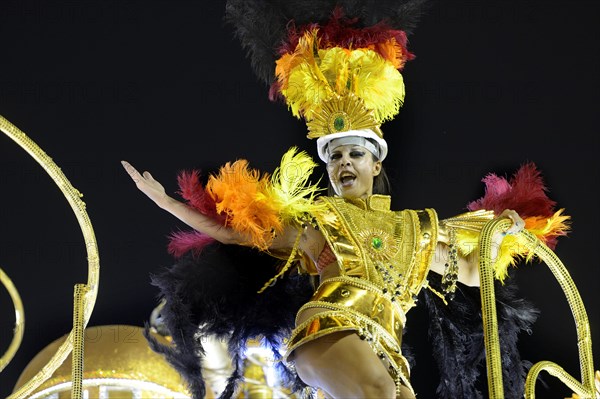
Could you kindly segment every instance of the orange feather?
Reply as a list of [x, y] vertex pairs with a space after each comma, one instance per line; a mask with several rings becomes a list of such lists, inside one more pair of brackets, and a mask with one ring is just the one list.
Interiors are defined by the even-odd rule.
[[264, 250], [268, 248], [272, 240], [274, 233], [281, 231], [283, 227], [279, 215], [279, 210], [267, 195], [267, 187], [270, 177], [267, 173], [262, 175], [256, 170], [250, 169], [246, 160], [238, 160], [232, 164], [228, 163], [221, 167], [218, 176], [212, 175], [207, 182], [206, 189], [209, 194], [215, 201], [217, 212], [226, 215], [226, 224], [233, 229], [248, 236], [249, 244]]

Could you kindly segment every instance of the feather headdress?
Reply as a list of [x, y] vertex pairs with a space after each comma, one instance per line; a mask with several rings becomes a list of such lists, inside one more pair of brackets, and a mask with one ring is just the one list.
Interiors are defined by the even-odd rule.
[[415, 57], [407, 49], [407, 36], [414, 28], [422, 11], [425, 0], [399, 1], [250, 1], [234, 0], [227, 3], [226, 20], [233, 25], [237, 36], [246, 50], [256, 75], [270, 86], [270, 99], [283, 99], [294, 116], [305, 119], [309, 130], [308, 138], [318, 138], [319, 155], [324, 161], [330, 140], [350, 135], [370, 139], [379, 145], [375, 155], [381, 160], [386, 156], [388, 148], [379, 125], [396, 117], [404, 102], [405, 88], [401, 72], [406, 62]]

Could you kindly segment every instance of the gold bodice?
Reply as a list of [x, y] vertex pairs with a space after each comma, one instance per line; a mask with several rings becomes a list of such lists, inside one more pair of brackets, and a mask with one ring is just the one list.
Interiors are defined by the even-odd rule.
[[353, 277], [366, 280], [378, 287], [393, 301], [398, 301], [404, 313], [414, 305], [414, 300], [425, 283], [426, 277], [437, 242], [438, 230], [438, 222], [436, 213], [433, 209], [390, 211], [390, 196], [373, 195], [364, 200], [359, 199], [349, 200], [337, 197], [323, 197], [319, 199], [327, 204], [326, 210], [315, 215], [317, 225], [337, 258], [341, 276]]

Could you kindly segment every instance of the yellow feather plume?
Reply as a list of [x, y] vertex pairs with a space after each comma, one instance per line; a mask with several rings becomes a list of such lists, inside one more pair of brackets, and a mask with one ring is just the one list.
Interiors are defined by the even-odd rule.
[[[293, 115], [299, 118], [303, 117], [308, 121], [312, 120], [319, 112], [324, 102], [336, 95], [343, 96], [351, 92], [363, 100], [366, 108], [372, 110], [378, 123], [390, 120], [398, 113], [404, 99], [405, 91], [402, 75], [395, 66], [399, 62], [393, 62], [382, 57], [373, 49], [348, 49], [337, 47], [319, 49], [320, 44], [315, 30], [304, 33], [293, 54], [285, 54], [277, 61], [276, 72], [280, 89]], [[390, 57], [395, 58], [395, 43], [387, 43]]]
[[274, 172], [271, 178], [269, 190], [269, 197], [276, 203], [279, 210], [280, 216], [284, 223], [288, 223], [291, 221], [299, 222], [305, 215], [315, 212], [324, 207], [322, 204], [316, 204], [314, 200], [318, 192], [322, 190], [317, 184], [309, 184], [308, 181], [314, 169], [317, 165], [307, 153], [303, 151], [299, 151], [296, 147], [292, 147], [283, 155], [280, 165]]
[[305, 33], [299, 40], [299, 42], [293, 54], [283, 57], [277, 61], [276, 72], [282, 95], [286, 98], [286, 101], [293, 115], [297, 117], [307, 117], [319, 107], [321, 101], [326, 100], [332, 93], [331, 87], [319, 67], [321, 61], [318, 49], [319, 41], [315, 30]]
[[335, 92], [340, 95], [343, 95], [349, 91], [349, 83], [351, 83], [350, 67], [349, 60], [351, 52], [346, 49], [337, 47], [325, 50], [320, 50], [320, 68], [324, 77]]
[[[503, 283], [508, 274], [508, 268], [522, 261], [531, 262], [535, 254], [528, 249], [527, 242], [521, 235], [506, 235], [503, 239], [498, 251], [497, 256], [493, 263], [494, 277]], [[564, 209], [560, 209], [554, 215], [549, 218], [545, 217], [529, 217], [524, 219], [525, 223], [525, 228], [543, 242], [547, 243], [552, 239], [558, 236], [566, 235], [570, 227], [568, 223], [570, 217], [563, 214]], [[462, 229], [458, 228], [456, 232], [458, 250], [461, 255], [465, 257], [477, 250], [480, 231]]]
[[386, 61], [378, 54], [373, 51], [367, 50], [354, 50], [351, 54], [349, 63], [352, 69], [361, 72], [354, 75], [353, 92], [364, 100], [366, 107], [374, 110], [376, 119], [380, 122], [391, 120], [399, 111], [403, 103], [405, 95], [405, 88], [402, 76], [392, 64]]
[[[530, 262], [534, 259], [535, 254], [529, 250], [526, 239], [519, 235], [507, 235], [504, 238], [498, 252], [498, 256], [493, 266], [495, 278], [499, 280], [503, 283], [508, 274], [508, 267], [515, 266], [520, 261]], [[559, 236], [565, 235], [569, 229], [568, 221], [570, 217], [563, 214], [564, 209], [561, 209], [549, 218], [531, 217], [524, 219], [526, 230], [537, 236], [540, 241], [547, 243], [549, 239]]]

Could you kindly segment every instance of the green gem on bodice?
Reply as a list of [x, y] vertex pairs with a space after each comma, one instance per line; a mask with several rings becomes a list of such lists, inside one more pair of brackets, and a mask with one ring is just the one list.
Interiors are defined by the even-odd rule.
[[341, 116], [337, 116], [334, 120], [333, 124], [336, 131], [341, 131], [344, 129], [345, 125], [345, 121], [343, 117]]
[[382, 239], [378, 237], [374, 237], [373, 239], [372, 237], [372, 244], [373, 248], [378, 249], [380, 249], [383, 245], [383, 243]]

